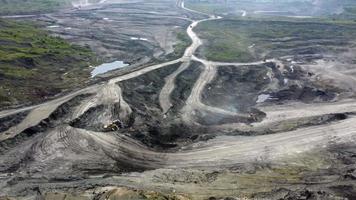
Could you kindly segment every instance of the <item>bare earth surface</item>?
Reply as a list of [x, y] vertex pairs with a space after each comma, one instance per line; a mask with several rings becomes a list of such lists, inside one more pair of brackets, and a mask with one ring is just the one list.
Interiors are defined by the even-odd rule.
[[[248, 63], [226, 63], [207, 60], [194, 56], [195, 52], [203, 43], [193, 29], [201, 23], [222, 18], [185, 8], [184, 1], [162, 1], [156, 12], [153, 8], [157, 1], [139, 1], [147, 11], [138, 12], [132, 2], [108, 0], [99, 4], [91, 5], [68, 16], [85, 14], [87, 8], [99, 14], [101, 22], [85, 25], [99, 28], [102, 34], [91, 45], [102, 45], [103, 55], [114, 58], [124, 54], [120, 50], [106, 45], [124, 42], [111, 40], [108, 32], [120, 32], [120, 23], [128, 23], [134, 27], [132, 34], [155, 41], [149, 44], [141, 43], [133, 46], [138, 48], [142, 45], [156, 45], [157, 51], [149, 55], [162, 60], [157, 64], [121, 72], [113, 72], [108, 80], [38, 105], [0, 112], [0, 119], [7, 123], [7, 117], [16, 118], [23, 112], [28, 112], [24, 118], [0, 133], [0, 199], [62, 199], [191, 199], [228, 198], [303, 199], [311, 197], [318, 199], [352, 199], [356, 193], [355, 177], [356, 104], [351, 91], [343, 92], [326, 101], [320, 101], [318, 96], [311, 101], [288, 100], [277, 103], [268, 98], [263, 102], [256, 102], [257, 96], [268, 90], [278, 91], [281, 87], [278, 79], [289, 64], [286, 58], [276, 58]], [[263, 79], [269, 83], [255, 94], [245, 109], [226, 109], [226, 103], [219, 103], [219, 97], [207, 96], [208, 100], [202, 99], [208, 90], [222, 91], [236, 80], [223, 70], [238, 72], [252, 68], [264, 69]], [[192, 42], [182, 57], [166, 61], [162, 61], [171, 46], [171, 36], [164, 39], [159, 35], [153, 38], [153, 33], [165, 31], [167, 26], [158, 19], [166, 21], [170, 17], [191, 23], [185, 29]], [[355, 77], [346, 73], [331, 77], [328, 70], [314, 70], [324, 67], [320, 58], [316, 63], [296, 65], [303, 77], [310, 71], [321, 74], [317, 80], [338, 81], [340, 92], [354, 82]], [[84, 28], [71, 26], [78, 31], [68, 33], [53, 31], [74, 41], [82, 41], [87, 35]], [[71, 24], [63, 13], [44, 16], [66, 25]], [[140, 33], [138, 28], [145, 29], [145, 22], [136, 19], [151, 16], [157, 24]], [[134, 49], [127, 59], [139, 63], [149, 63], [133, 59], [140, 50]], [[185, 103], [181, 108], [176, 109], [173, 94]], [[236, 93], [225, 91], [224, 95], [230, 97], [226, 101], [234, 102]], [[194, 72], [196, 68], [195, 62], [202, 66], [199, 74], [195, 79]], [[113, 20], [118, 24], [111, 26], [105, 26], [103, 21]], [[300, 86], [305, 83], [304, 79], [295, 79]], [[130, 36], [122, 35], [123, 40], [128, 41]], [[182, 22], [176, 26], [182, 28], [186, 24]], [[133, 14], [136, 20], [127, 19]], [[212, 82], [220, 83], [212, 86]]]

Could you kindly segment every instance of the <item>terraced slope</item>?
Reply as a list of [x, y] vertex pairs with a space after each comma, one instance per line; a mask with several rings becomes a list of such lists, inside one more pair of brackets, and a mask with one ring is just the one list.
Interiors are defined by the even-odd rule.
[[[185, 28], [192, 42], [181, 58], [128, 71], [124, 70], [105, 81], [38, 105], [0, 112], [0, 117], [7, 127], [1, 127], [0, 140], [0, 196], [18, 198], [61, 199], [65, 198], [84, 199], [234, 199], [244, 198], [257, 199], [354, 199], [356, 192], [355, 178], [356, 104], [354, 88], [350, 88], [356, 78], [350, 66], [355, 66], [348, 55], [298, 54], [247, 62], [212, 61], [196, 55], [198, 48], [205, 44], [196, 33], [196, 29], [201, 24], [223, 19], [185, 8], [184, 1], [178, 1], [173, 11], [181, 10], [199, 15]], [[187, 77], [181, 78], [185, 73], [192, 73]], [[199, 71], [192, 70], [198, 66]]]

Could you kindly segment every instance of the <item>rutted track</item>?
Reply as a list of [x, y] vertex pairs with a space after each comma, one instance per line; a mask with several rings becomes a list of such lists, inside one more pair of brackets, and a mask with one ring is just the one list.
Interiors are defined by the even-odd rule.
[[[54, 182], [57, 177], [68, 177], [79, 174], [86, 178], [85, 173], [103, 171], [115, 172], [130, 171], [140, 171], [164, 168], [172, 169], [183, 168], [206, 168], [213, 169], [233, 166], [237, 164], [260, 161], [273, 161], [315, 149], [324, 148], [331, 144], [339, 144], [356, 141], [356, 118], [350, 114], [346, 119], [336, 122], [315, 126], [300, 128], [296, 130], [254, 137], [241, 136], [237, 137], [223, 136], [207, 141], [195, 143], [179, 151], [168, 153], [155, 150], [121, 133], [111, 132], [98, 132], [72, 127], [65, 123], [27, 140], [17, 148], [9, 148], [5, 154], [0, 160], [5, 166], [18, 161], [19, 175], [23, 175], [29, 169], [37, 177], [45, 177]], [[203, 21], [220, 19], [211, 15], [209, 18], [193, 22], [186, 30], [193, 43], [187, 48], [182, 58], [175, 60], [151, 66], [111, 79], [107, 83], [94, 85], [59, 98], [42, 104], [20, 109], [0, 112], [0, 118], [24, 111], [30, 111], [27, 117], [19, 124], [0, 134], [0, 142], [14, 137], [27, 128], [35, 126], [43, 120], [48, 118], [57, 108], [79, 95], [89, 93], [93, 96], [83, 101], [72, 110], [71, 121], [79, 118], [90, 109], [105, 104], [104, 115], [108, 116], [102, 123], [106, 124], [116, 119], [110, 115], [116, 104], [120, 107], [119, 116], [123, 118], [131, 114], [132, 109], [122, 96], [122, 91], [117, 83], [134, 78], [158, 69], [182, 62], [181, 66], [165, 79], [165, 84], [159, 96], [159, 102], [164, 114], [171, 108], [170, 95], [174, 89], [175, 78], [187, 68], [192, 61], [198, 61], [204, 65], [204, 69], [195, 83], [183, 109], [182, 116], [185, 121], [191, 121], [191, 115], [196, 109], [236, 117], [251, 117], [247, 114], [237, 113], [206, 105], [201, 102], [202, 91], [206, 86], [216, 75], [216, 69], [220, 66], [238, 66], [259, 65], [268, 62], [278, 63], [278, 60], [261, 61], [249, 63], [228, 63], [208, 61], [195, 57], [194, 53], [202, 42], [194, 32], [193, 28]], [[265, 106], [259, 108], [267, 114], [265, 120], [250, 125], [240, 124], [227, 124], [220, 127], [234, 130], [245, 128], [251, 130], [287, 120], [343, 112], [356, 112], [356, 104], [354, 100], [348, 100], [339, 102], [314, 104], [310, 105], [300, 104], [293, 104], [281, 106]], [[128, 184], [134, 186], [142, 186], [142, 180], [136, 177]], [[4, 193], [11, 191], [11, 186], [6, 186]], [[185, 2], [181, 2], [180, 6], [188, 11], [193, 11], [183, 7]], [[21, 165], [24, 159], [30, 160], [27, 164]], [[7, 181], [12, 178], [4, 176]], [[87, 179], [89, 184], [94, 180]], [[25, 152], [26, 156], [21, 154]]]
[[[132, 110], [123, 99], [121, 95], [121, 90], [116, 83], [137, 77], [154, 70], [180, 62], [184, 62], [175, 72], [166, 78], [166, 84], [163, 88], [160, 95], [160, 103], [164, 112], [167, 112], [171, 105], [170, 100], [170, 94], [174, 88], [174, 81], [177, 75], [189, 66], [190, 60], [194, 60], [200, 62], [205, 66], [204, 70], [196, 82], [183, 110], [183, 119], [190, 120], [190, 116], [195, 109], [200, 110], [206, 110], [211, 112], [239, 117], [249, 117], [249, 114], [242, 114], [224, 110], [219, 108], [208, 106], [201, 102], [201, 93], [204, 88], [214, 77], [216, 73], [216, 67], [231, 65], [236, 66], [255, 65], [262, 64], [266, 62], [279, 62], [275, 60], [253, 62], [251, 63], [234, 63], [214, 62], [201, 59], [194, 56], [194, 52], [202, 43], [198, 36], [193, 32], [193, 28], [203, 21], [221, 19], [218, 17], [210, 16], [209, 18], [193, 22], [187, 29], [187, 33], [192, 38], [192, 43], [186, 50], [182, 58], [175, 60], [147, 67], [109, 80], [108, 83], [101, 85], [95, 85], [78, 91], [57, 99], [38, 105], [16, 110], [4, 111], [0, 113], [2, 117], [28, 110], [31, 110], [28, 116], [21, 123], [7, 131], [11, 134], [2, 133], [0, 139], [3, 140], [13, 137], [24, 130], [37, 124], [42, 120], [48, 117], [57, 107], [78, 95], [88, 93], [92, 93], [96, 94], [91, 99], [84, 101], [81, 105], [77, 107], [72, 118], [75, 119], [79, 117], [92, 107], [103, 104], [108, 105], [119, 103], [121, 108], [122, 116], [129, 115]], [[271, 115], [275, 115], [273, 110], [270, 114], [266, 109], [267, 119], [271, 119]], [[336, 109], [329, 109], [329, 111], [322, 114], [336, 113]], [[227, 128], [234, 128], [234, 124], [226, 125]], [[127, 147], [130, 151], [135, 152], [135, 148]], [[238, 124], [235, 128], [240, 128], [242, 124]], [[212, 145], [210, 151], [217, 148]], [[196, 155], [203, 154], [203, 149]], [[259, 126], [258, 122], [252, 126]], [[184, 10], [184, 1], [181, 5]], [[267, 123], [264, 120], [261, 124]], [[334, 104], [338, 107], [338, 102]], [[349, 104], [352, 106], [353, 102]], [[290, 109], [288, 106], [286, 109]], [[354, 120], [352, 118], [348, 120]]]
[[[219, 17], [211, 16], [208, 17], [210, 18], [197, 21], [193, 21], [191, 25], [187, 28], [187, 33], [190, 38], [191, 38], [192, 42], [192, 44], [186, 49], [184, 54], [182, 58], [182, 62], [183, 62], [179, 68], [173, 73], [165, 79], [165, 84], [161, 91], [159, 98], [160, 104], [163, 111], [163, 113], [165, 113], [172, 107], [172, 103], [170, 101], [170, 96], [175, 86], [174, 87], [174, 82], [177, 76], [186, 69], [188, 68], [191, 62], [192, 57], [198, 48], [198, 47], [202, 45], [202, 41], [200, 39], [193, 30], [199, 23], [206, 21], [219, 19]], [[206, 15], [206, 14], [199, 12], [193, 11], [184, 7], [184, 1], [179, 2], [181, 3], [178, 2], [181, 8], [191, 12], [197, 12], [195, 13]]]

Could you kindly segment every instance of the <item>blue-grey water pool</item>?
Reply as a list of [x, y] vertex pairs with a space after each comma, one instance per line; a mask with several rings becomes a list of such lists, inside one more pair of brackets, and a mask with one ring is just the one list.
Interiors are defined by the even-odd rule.
[[98, 66], [91, 72], [91, 76], [94, 77], [100, 74], [102, 74], [112, 70], [121, 68], [129, 66], [129, 64], [127, 64], [122, 61], [116, 61], [109, 63], [105, 63]]

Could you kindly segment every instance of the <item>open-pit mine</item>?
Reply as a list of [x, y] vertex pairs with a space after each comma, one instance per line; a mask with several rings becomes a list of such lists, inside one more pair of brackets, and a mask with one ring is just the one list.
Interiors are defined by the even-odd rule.
[[[356, 21], [329, 21], [310, 11], [307, 17], [303, 17], [301, 11], [282, 11], [271, 17], [272, 8], [261, 12], [261, 6], [244, 7], [220, 11], [224, 8], [210, 9], [204, 2], [177, 0], [108, 0], [76, 2], [71, 6], [43, 13], [25, 13], [2, 16], [4, 20], [29, 20], [51, 35], [92, 50], [96, 57], [84, 70], [87, 75], [73, 87], [61, 88], [60, 92], [25, 100], [20, 97], [3, 105], [0, 111], [0, 200], [35, 199], [57, 200], [81, 199], [86, 200], [167, 199], [171, 200], [266, 199], [356, 199]], [[61, 74], [61, 79], [71, 81], [79, 72], [67, 70]], [[104, 66], [114, 68], [90, 75], [101, 63], [111, 63]], [[38, 61], [28, 59], [21, 63], [37, 65]], [[0, 59], [0, 66], [9, 62]], [[281, 5], [272, 9], [284, 9]], [[3, 96], [12, 96], [10, 91]]]

